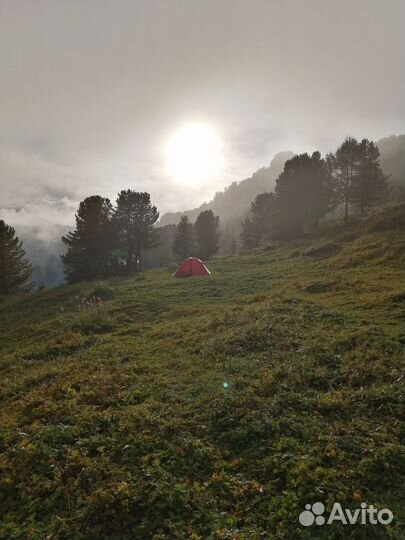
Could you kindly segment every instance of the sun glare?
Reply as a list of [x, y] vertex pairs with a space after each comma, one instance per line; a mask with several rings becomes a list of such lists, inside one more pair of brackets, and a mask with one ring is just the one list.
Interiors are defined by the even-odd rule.
[[167, 167], [169, 174], [177, 180], [183, 182], [203, 182], [219, 173], [223, 165], [220, 140], [211, 128], [203, 124], [187, 124], [174, 133], [170, 138], [165, 148], [165, 152]]

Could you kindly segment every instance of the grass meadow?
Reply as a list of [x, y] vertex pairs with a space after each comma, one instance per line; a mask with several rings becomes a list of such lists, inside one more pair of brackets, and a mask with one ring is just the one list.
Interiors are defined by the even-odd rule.
[[[174, 280], [169, 268], [148, 271], [138, 276], [62, 287], [0, 301], [0, 538], [7, 540], [161, 540], [165, 539], [194, 540], [403, 539], [405, 535], [405, 471], [404, 256], [403, 205], [397, 205], [346, 226], [331, 224], [301, 240], [207, 262], [213, 276]], [[322, 501], [329, 510], [335, 501], [348, 508], [358, 508], [362, 501], [392, 510], [396, 519], [389, 525], [302, 527], [297, 520], [306, 503]], [[84, 307], [83, 299], [100, 298], [98, 304]]]

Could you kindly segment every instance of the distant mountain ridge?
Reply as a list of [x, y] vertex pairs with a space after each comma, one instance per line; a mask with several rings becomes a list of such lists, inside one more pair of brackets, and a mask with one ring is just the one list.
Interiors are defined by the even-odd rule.
[[[276, 154], [268, 167], [263, 167], [254, 172], [252, 176], [241, 181], [233, 182], [221, 192], [217, 192], [211, 201], [205, 202], [196, 208], [181, 212], [169, 212], [164, 214], [161, 219], [159, 225], [163, 226], [171, 224], [177, 224], [182, 215], [187, 215], [193, 223], [201, 211], [210, 209], [221, 218], [221, 223], [225, 228], [239, 226], [241, 222], [249, 211], [251, 202], [260, 193], [271, 191], [274, 187], [275, 181], [283, 169], [285, 162], [293, 157], [294, 153], [290, 151], [284, 151]], [[390, 180], [394, 186], [405, 186], [405, 134], [394, 135], [380, 139], [376, 142], [381, 152], [381, 166], [385, 174], [390, 175]]]
[[196, 208], [182, 212], [170, 212], [163, 215], [160, 221], [161, 226], [172, 224], [177, 224], [182, 215], [187, 215], [193, 223], [201, 211], [210, 209], [216, 214], [220, 216], [223, 225], [228, 225], [235, 222], [240, 222], [245, 216], [249, 210], [251, 202], [257, 194], [274, 189], [275, 181], [283, 169], [285, 162], [293, 157], [294, 153], [290, 151], [285, 151], [276, 154], [268, 167], [263, 167], [254, 172], [251, 177], [240, 181], [233, 182], [222, 191], [216, 193], [212, 200], [204, 203]]
[[405, 134], [394, 135], [380, 139], [377, 142], [381, 155], [381, 166], [385, 174], [390, 175], [390, 181], [395, 185], [404, 186], [405, 182]]

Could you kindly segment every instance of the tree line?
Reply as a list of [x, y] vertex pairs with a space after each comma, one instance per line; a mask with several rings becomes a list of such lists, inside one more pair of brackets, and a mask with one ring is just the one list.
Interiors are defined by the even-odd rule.
[[[159, 217], [158, 209], [151, 202], [150, 194], [146, 192], [138, 192], [128, 189], [119, 193], [114, 207], [108, 198], [97, 195], [88, 196], [80, 203], [75, 218], [75, 229], [61, 238], [66, 247], [66, 251], [61, 257], [67, 282], [71, 283], [124, 275], [130, 275], [142, 271], [145, 252], [157, 246], [162, 240], [155, 225]], [[219, 218], [210, 211], [201, 212], [194, 225], [184, 216], [175, 228], [172, 249], [179, 258], [197, 255], [206, 260], [217, 251], [219, 246]], [[15, 230], [0, 220], [0, 295], [7, 295], [20, 290], [30, 290], [34, 284], [30, 282], [32, 267], [27, 258], [21, 242], [15, 234]]]
[[97, 195], [89, 196], [80, 203], [76, 217], [76, 229], [61, 238], [67, 248], [66, 253], [61, 256], [67, 282], [74, 282], [134, 273], [142, 270], [144, 252], [156, 244], [157, 240], [154, 225], [160, 216], [156, 207], [151, 203], [150, 194], [145, 192], [138, 192], [128, 189], [119, 193], [114, 207], [108, 198]]
[[[119, 192], [114, 208], [108, 199], [97, 195], [89, 197], [80, 203], [76, 218], [76, 228], [61, 239], [67, 247], [66, 253], [61, 256], [67, 281], [74, 282], [120, 275], [130, 275], [142, 271], [145, 252], [159, 244], [160, 239], [157, 230], [154, 226], [159, 217], [158, 209], [151, 203], [150, 194], [145, 192], [138, 192], [129, 189]], [[219, 217], [206, 210], [199, 215], [194, 225], [188, 222], [186, 217], [182, 218], [176, 228], [172, 247], [174, 252], [181, 258], [197, 254], [207, 260], [218, 248], [219, 230]]]
[[32, 267], [27, 258], [21, 242], [15, 233], [15, 229], [4, 222], [4, 220], [0, 220], [0, 295], [8, 295], [14, 293], [22, 288], [27, 291], [31, 290], [34, 284], [31, 281]]
[[[319, 228], [320, 219], [329, 212], [341, 209], [343, 220], [347, 222], [353, 209], [363, 215], [366, 209], [378, 203], [387, 191], [387, 177], [381, 171], [379, 149], [373, 141], [348, 137], [334, 153], [327, 154], [324, 159], [318, 150], [311, 155], [305, 153], [297, 155], [285, 162], [284, 169], [277, 179], [274, 191], [259, 194], [251, 204], [250, 215], [242, 222], [241, 240], [245, 248], [254, 248], [270, 240], [301, 236], [306, 230]], [[159, 216], [158, 210], [151, 202], [150, 194], [127, 189], [119, 192], [114, 207], [109, 199], [98, 195], [89, 196], [80, 203], [75, 219], [75, 229], [61, 238], [67, 250], [61, 257], [66, 279], [69, 283], [119, 275], [129, 275], [143, 270], [145, 254], [168, 240], [173, 253], [180, 259], [195, 255], [207, 260], [218, 251], [220, 235], [220, 219], [210, 210], [201, 211], [194, 224], [190, 222], [187, 216], [182, 216], [172, 233], [165, 237], [155, 226]], [[19, 290], [30, 290], [33, 285], [31, 281], [32, 268], [14, 229], [0, 219], [0, 295], [7, 295]]]
[[367, 139], [359, 141], [349, 136], [334, 153], [327, 154], [324, 159], [318, 150], [311, 155], [306, 153], [300, 154], [285, 162], [284, 169], [277, 179], [274, 192], [259, 194], [252, 203], [250, 214], [242, 223], [241, 241], [246, 248], [253, 248], [271, 239], [300, 236], [308, 229], [317, 229], [321, 218], [333, 209], [342, 208], [344, 222], [348, 221], [351, 208], [357, 208], [360, 214], [364, 214], [365, 210], [379, 202], [387, 190], [387, 177], [383, 173], [380, 166], [380, 152], [374, 142]]
[[188, 216], [181, 216], [179, 223], [176, 227], [172, 248], [175, 254], [181, 259], [191, 256], [196, 255], [204, 260], [208, 259], [218, 251], [220, 234], [219, 229], [220, 221], [219, 216], [214, 215], [213, 210], [206, 210], [199, 214], [194, 224], [190, 222]]

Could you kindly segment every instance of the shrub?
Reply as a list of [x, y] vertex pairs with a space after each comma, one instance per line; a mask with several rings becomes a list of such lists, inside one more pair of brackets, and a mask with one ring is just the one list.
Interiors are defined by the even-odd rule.
[[100, 298], [105, 301], [105, 300], [109, 300], [113, 298], [115, 292], [113, 288], [103, 284], [99, 284], [95, 286], [95, 288], [88, 294], [87, 299], [94, 298]]
[[110, 313], [104, 308], [100, 308], [93, 311], [83, 311], [79, 313], [77, 320], [73, 322], [72, 329], [79, 331], [84, 334], [97, 334], [109, 332], [114, 328], [115, 322]]

